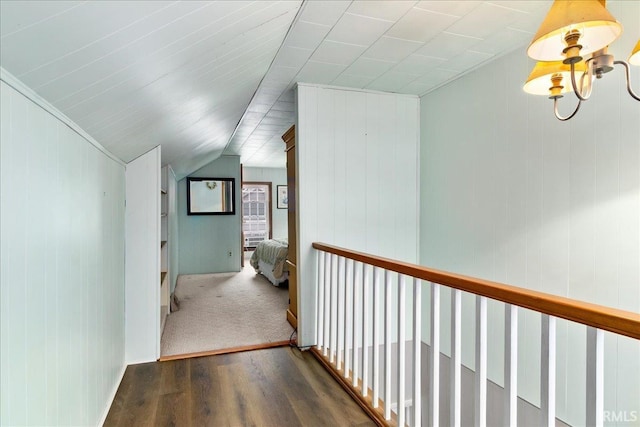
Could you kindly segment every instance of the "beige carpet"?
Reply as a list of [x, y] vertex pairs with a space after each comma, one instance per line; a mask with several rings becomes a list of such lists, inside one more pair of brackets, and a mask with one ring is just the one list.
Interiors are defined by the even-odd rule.
[[180, 302], [180, 310], [169, 315], [166, 322], [161, 342], [161, 355], [165, 356], [223, 349], [288, 340], [294, 330], [286, 320], [286, 311], [288, 304], [288, 289], [273, 286], [267, 279], [260, 275], [256, 275], [252, 267], [245, 261], [245, 268], [239, 273], [231, 273], [188, 275], [179, 276], [175, 292]]

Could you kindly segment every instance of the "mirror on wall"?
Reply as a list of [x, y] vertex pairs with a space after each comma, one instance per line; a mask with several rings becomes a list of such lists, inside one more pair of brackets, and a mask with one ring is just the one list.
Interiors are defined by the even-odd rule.
[[187, 199], [188, 215], [235, 215], [235, 193], [234, 189], [235, 183], [235, 178], [209, 178], [187, 177]]

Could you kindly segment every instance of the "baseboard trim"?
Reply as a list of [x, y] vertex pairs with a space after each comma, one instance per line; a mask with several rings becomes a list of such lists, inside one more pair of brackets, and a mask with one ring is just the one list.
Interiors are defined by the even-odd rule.
[[294, 329], [297, 329], [297, 317], [292, 313], [290, 309], [287, 309], [286, 315], [287, 317], [287, 321], [292, 325]]
[[282, 341], [260, 344], [236, 347], [224, 349], [206, 351], [183, 354], [175, 355], [162, 356], [157, 360], [161, 362], [167, 361], [209, 356], [227, 354], [264, 349], [287, 346], [290, 345], [290, 340]]
[[127, 364], [123, 364], [119, 377], [118, 381], [114, 385], [112, 390], [106, 406], [100, 421], [99, 426], [103, 426], [106, 421], [107, 417], [112, 406], [116, 395], [125, 373], [126, 369], [128, 365]]

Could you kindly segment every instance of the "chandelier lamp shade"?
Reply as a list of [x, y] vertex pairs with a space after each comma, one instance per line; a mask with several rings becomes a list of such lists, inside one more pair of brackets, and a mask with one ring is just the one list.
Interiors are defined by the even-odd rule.
[[[524, 85], [524, 92], [536, 95], [546, 95], [554, 101], [554, 113], [559, 120], [564, 121], [571, 119], [579, 110], [582, 102], [589, 100], [595, 79], [599, 79], [619, 65], [623, 67], [626, 79], [627, 90], [634, 100], [640, 101], [640, 97], [632, 90], [630, 83], [630, 68], [627, 62], [615, 59], [608, 51], [608, 46], [622, 34], [622, 26], [606, 8], [606, 0], [555, 0], [529, 46], [527, 53], [530, 58], [538, 61]], [[569, 116], [561, 116], [558, 109], [558, 100], [567, 92], [573, 92], [578, 99], [577, 106]], [[640, 66], [640, 41], [638, 41], [629, 58], [629, 63]]]

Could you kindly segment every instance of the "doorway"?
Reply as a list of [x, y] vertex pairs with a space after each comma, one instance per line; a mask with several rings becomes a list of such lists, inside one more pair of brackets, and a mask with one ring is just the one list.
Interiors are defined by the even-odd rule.
[[242, 189], [242, 220], [243, 246], [245, 251], [254, 249], [259, 242], [272, 238], [271, 199], [271, 182], [243, 182]]

